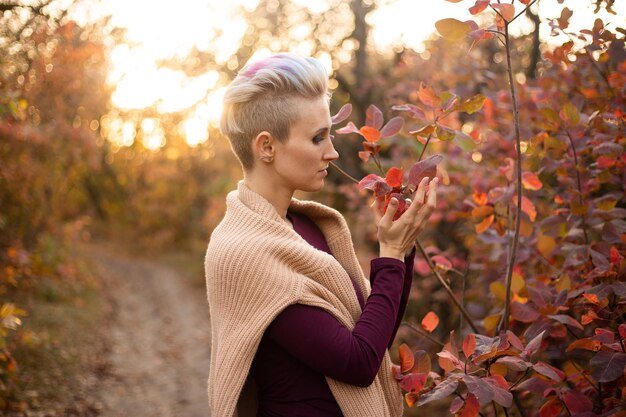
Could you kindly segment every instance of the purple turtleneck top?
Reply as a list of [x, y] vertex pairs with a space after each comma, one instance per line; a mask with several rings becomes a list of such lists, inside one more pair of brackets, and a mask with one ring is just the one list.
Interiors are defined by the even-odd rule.
[[[353, 286], [362, 309], [362, 313], [353, 330], [348, 330], [329, 313], [320, 308], [299, 304], [287, 306], [266, 329], [249, 372], [257, 384], [259, 402], [258, 417], [344, 417], [327, 384], [325, 376], [347, 383], [365, 387], [372, 383], [379, 370], [385, 351], [391, 346], [404, 312], [410, 290], [413, 272], [414, 251], [402, 261], [391, 258], [377, 258], [371, 261], [370, 279], [372, 290], [366, 302], [354, 281]], [[298, 234], [316, 249], [332, 254], [323, 234], [317, 226], [304, 215], [289, 212], [288, 216]]]

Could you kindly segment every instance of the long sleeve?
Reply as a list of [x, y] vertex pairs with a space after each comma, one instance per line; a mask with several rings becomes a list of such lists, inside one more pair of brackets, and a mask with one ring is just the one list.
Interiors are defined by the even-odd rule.
[[319, 308], [298, 304], [292, 305], [283, 310], [266, 330], [266, 335], [290, 354], [316, 371], [337, 380], [360, 386], [369, 386], [377, 374], [384, 354], [390, 343], [399, 323], [398, 313], [403, 298], [409, 298], [405, 295], [407, 284], [407, 264], [393, 258], [377, 258], [371, 262], [371, 272], [372, 290], [360, 317], [352, 331], [344, 327], [329, 313]]

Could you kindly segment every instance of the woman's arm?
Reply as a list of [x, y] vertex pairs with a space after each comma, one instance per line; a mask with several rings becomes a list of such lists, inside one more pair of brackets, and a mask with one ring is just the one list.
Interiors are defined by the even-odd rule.
[[331, 314], [320, 308], [298, 304], [289, 306], [278, 315], [266, 331], [266, 335], [297, 359], [313, 369], [336, 380], [363, 387], [369, 386], [375, 378], [390, 340], [395, 331], [402, 293], [405, 285], [406, 265], [397, 259], [387, 258], [377, 258], [372, 261], [371, 276], [375, 277], [371, 292], [361, 316], [352, 331], [340, 324]]

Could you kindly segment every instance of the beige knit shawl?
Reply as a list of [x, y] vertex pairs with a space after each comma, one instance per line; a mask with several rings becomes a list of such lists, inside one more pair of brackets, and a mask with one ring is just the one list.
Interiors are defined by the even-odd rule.
[[[240, 395], [244, 388], [252, 361], [265, 329], [286, 306], [297, 303], [320, 307], [327, 311], [346, 327], [352, 329], [362, 313], [350, 277], [354, 279], [366, 300], [371, 290], [356, 257], [347, 224], [339, 212], [316, 202], [292, 199], [290, 209], [304, 214], [315, 222], [324, 234], [334, 257], [311, 246], [286, 224], [269, 202], [240, 182], [237, 190], [228, 194], [226, 215], [211, 235], [205, 261], [206, 279], [212, 331], [212, 342], [208, 385], [209, 403], [213, 417], [245, 416]], [[402, 395], [392, 376], [390, 354], [386, 352], [379, 372], [370, 387], [362, 388], [326, 377], [329, 386], [345, 417], [396, 417], [402, 415]]]

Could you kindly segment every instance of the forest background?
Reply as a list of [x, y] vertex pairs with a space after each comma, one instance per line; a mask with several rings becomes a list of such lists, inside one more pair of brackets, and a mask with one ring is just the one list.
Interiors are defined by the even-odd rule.
[[[107, 337], [87, 332], [112, 309], [102, 277], [95, 273], [82, 248], [95, 242], [139, 256], [166, 259], [191, 277], [198, 291], [202, 291], [202, 260], [208, 237], [224, 211], [224, 197], [241, 177], [240, 168], [211, 115], [219, 114], [219, 92], [246, 62], [272, 52], [291, 50], [318, 57], [328, 66], [333, 93], [332, 114], [349, 102], [352, 126], [339, 131], [334, 142], [341, 155], [337, 165], [357, 180], [374, 173], [381, 176], [374, 191], [384, 199], [381, 187], [401, 191], [404, 178], [392, 166], [408, 172], [415, 162], [436, 154], [443, 156], [435, 171], [442, 181], [439, 206], [428, 231], [420, 240], [413, 294], [398, 340], [399, 382], [407, 394], [407, 406], [443, 399], [436, 406], [464, 416], [511, 413], [518, 415], [624, 415], [626, 407], [624, 387], [624, 318], [626, 231], [624, 127], [626, 64], [622, 5], [610, 0], [580, 0], [571, 10], [556, 0], [541, 0], [560, 10], [553, 20], [542, 16], [539, 2], [451, 1], [457, 9], [470, 10], [474, 25], [455, 19], [438, 22], [437, 33], [419, 44], [401, 37], [382, 48], [373, 41], [372, 15], [392, 2], [329, 0], [319, 9], [284, 0], [262, 0], [234, 5], [231, 12], [243, 18], [242, 33], [228, 55], [215, 46], [224, 41], [224, 28], [206, 28], [207, 41], [155, 62], [163, 77], [147, 80], [116, 75], [119, 63], [142, 65], [124, 53], [134, 47], [129, 30], [117, 26], [111, 16], [92, 17], [93, 2], [38, 2], [0, 1], [0, 258], [0, 409], [21, 415], [32, 410], [66, 409], [73, 400], [62, 394], [80, 390], [77, 374], [105, 372], [103, 362], [84, 354]], [[321, 193], [309, 196], [341, 210], [349, 221], [364, 269], [375, 252], [374, 227], [369, 209], [371, 195], [334, 170]], [[574, 30], [568, 25], [580, 13], [587, 13], [587, 26]], [[73, 410], [78, 416], [98, 412], [88, 407]], [[143, 90], [121, 89], [123, 85], [143, 85]], [[559, 38], [539, 36], [544, 28]], [[159, 86], [169, 91], [164, 95], [154, 94]], [[382, 120], [394, 120], [386, 130]], [[463, 341], [463, 356], [455, 346]]]

